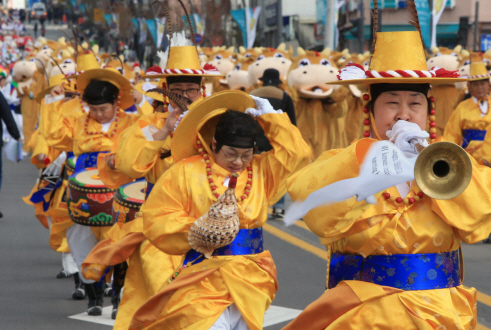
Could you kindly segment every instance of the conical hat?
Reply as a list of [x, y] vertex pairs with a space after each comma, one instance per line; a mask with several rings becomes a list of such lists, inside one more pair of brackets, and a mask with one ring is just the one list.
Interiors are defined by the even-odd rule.
[[469, 81], [473, 81], [484, 80], [489, 79], [490, 75], [486, 67], [482, 57], [480, 54], [476, 53], [472, 53], [470, 58], [471, 62], [470, 67], [470, 72]]
[[202, 68], [200, 62], [198, 52], [196, 46], [171, 46], [169, 52], [166, 67], [162, 69], [162, 74], [154, 75], [151, 76], [143, 75], [142, 78], [162, 78], [172, 76], [185, 76], [208, 77], [224, 77], [214, 66], [207, 64]]
[[131, 92], [133, 89], [131, 84], [129, 80], [122, 75], [119, 71], [113, 68], [108, 68], [102, 69], [98, 68], [85, 71], [77, 77], [77, 88], [82, 94], [92, 79], [93, 80], [97, 80], [109, 82], [116, 86], [120, 90], [121, 100], [120, 105], [123, 110], [128, 108], [132, 106], [134, 102]]
[[467, 79], [459, 77], [458, 72], [452, 72], [437, 68], [428, 71], [424, 50], [420, 34], [416, 31], [405, 31], [401, 32], [378, 32], [369, 70], [365, 71], [361, 65], [355, 64], [349, 64], [339, 72], [338, 81], [328, 82], [328, 84], [346, 85], [357, 84], [369, 85], [379, 83], [416, 84], [422, 84], [426, 83], [434, 85], [445, 84], [466, 81]]
[[200, 154], [196, 142], [197, 135], [207, 149], [209, 144], [210, 145], [215, 132], [215, 127], [220, 115], [227, 111], [227, 109], [244, 112], [249, 108], [255, 108], [256, 106], [254, 101], [249, 94], [241, 91], [233, 90], [226, 90], [214, 94], [205, 98], [202, 102], [190, 104], [189, 112], [184, 116], [178, 125], [174, 133], [171, 146], [172, 154], [176, 162], [189, 157]]
[[100, 66], [95, 56], [91, 51], [90, 53], [84, 54], [77, 56], [76, 63], [77, 61], [77, 72], [74, 74], [66, 77], [70, 79], [78, 77], [83, 72], [95, 69], [100, 69]]

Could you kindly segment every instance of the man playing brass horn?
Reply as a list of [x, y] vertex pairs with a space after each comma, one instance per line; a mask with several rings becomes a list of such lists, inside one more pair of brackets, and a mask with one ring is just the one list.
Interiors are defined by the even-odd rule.
[[[433, 142], [436, 138], [433, 100], [428, 97], [429, 84], [448, 83], [461, 81], [455, 73], [436, 68], [427, 70], [420, 32], [378, 32], [369, 71], [352, 64], [340, 71], [338, 84], [364, 84], [369, 87], [364, 99], [367, 103], [364, 109], [365, 137], [342, 151], [324, 153], [315, 162], [294, 174], [286, 181], [292, 200], [305, 200], [297, 209], [314, 196], [325, 201], [327, 197], [314, 194], [333, 186], [340, 187], [334, 195], [342, 195], [345, 191], [354, 192], [345, 198], [330, 197], [330, 203], [317, 208], [305, 207], [304, 221], [331, 253], [327, 291], [284, 329], [430, 329], [451, 328], [474, 329], [476, 325], [476, 289], [462, 286], [462, 260], [459, 255], [461, 242], [474, 243], [486, 238], [491, 228], [491, 191], [485, 187], [491, 187], [491, 169], [480, 166], [471, 158], [473, 172], [468, 186], [460, 195], [446, 201], [428, 196], [415, 181], [404, 179], [393, 185], [392, 177], [414, 171], [414, 161], [419, 158], [415, 145], [427, 146], [427, 137]], [[346, 182], [365, 182], [355, 189]], [[430, 124], [430, 132], [426, 132], [427, 120]]]

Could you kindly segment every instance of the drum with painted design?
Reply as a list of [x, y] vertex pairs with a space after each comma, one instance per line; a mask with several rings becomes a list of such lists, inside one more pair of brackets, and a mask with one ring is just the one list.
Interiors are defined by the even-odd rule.
[[144, 203], [145, 197], [146, 181], [142, 180], [141, 181], [137, 181], [126, 184], [117, 189], [115, 195], [113, 203], [113, 210], [112, 212], [113, 222], [123, 224], [134, 220], [140, 210], [141, 205]]
[[71, 156], [73, 157], [68, 157], [65, 163], [66, 173], [66, 177], [65, 179], [67, 180], [69, 176], [73, 175], [73, 174], [75, 171], [77, 156]]
[[99, 177], [97, 168], [88, 168], [77, 171], [68, 178], [68, 209], [70, 218], [76, 223], [82, 225], [98, 227], [103, 226], [112, 226], [112, 207], [115, 191], [106, 187]]

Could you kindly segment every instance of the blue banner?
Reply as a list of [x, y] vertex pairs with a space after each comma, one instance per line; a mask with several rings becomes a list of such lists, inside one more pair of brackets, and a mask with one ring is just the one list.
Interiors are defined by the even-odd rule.
[[112, 19], [112, 15], [110, 14], [105, 14], [104, 16], [108, 25], [110, 26], [113, 20]]
[[[184, 22], [185, 25], [189, 30], [189, 26], [186, 15], [185, 15], [181, 16], [181, 17]], [[193, 29], [196, 32], [194, 33], [198, 33], [198, 30], [197, 32], [196, 27], [193, 17], [191, 16], [190, 18]]]
[[415, 0], [415, 4], [417, 9], [421, 30], [423, 41], [425, 47], [431, 47], [431, 11], [427, 0]]
[[85, 4], [81, 4], [80, 6], [80, 10], [83, 12], [87, 11], [86, 10], [86, 8]]
[[153, 40], [154, 40], [155, 45], [157, 45], [157, 28], [156, 24], [155, 19], [147, 19], [146, 22], [147, 28], [151, 35]]
[[136, 29], [137, 31], [139, 27], [139, 23], [137, 18], [132, 18], [131, 20], [133, 23]]
[[234, 19], [238, 25], [242, 33], [244, 47], [247, 47], [247, 26], [246, 22], [245, 9], [239, 9], [231, 11], [231, 14]]

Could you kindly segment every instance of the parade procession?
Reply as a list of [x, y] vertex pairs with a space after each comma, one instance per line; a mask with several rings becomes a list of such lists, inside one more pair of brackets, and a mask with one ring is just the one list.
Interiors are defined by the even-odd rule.
[[[235, 330], [311, 329], [490, 330], [491, 324], [491, 137], [486, 130], [491, 127], [491, 0], [390, 0], [244, 1], [229, 0], [83, 1], [36, 2], [18, 11], [11, 2], [0, 10], [0, 112], [2, 121], [0, 218], [2, 250], [0, 329]], [[318, 20], [301, 18], [309, 9]]]

